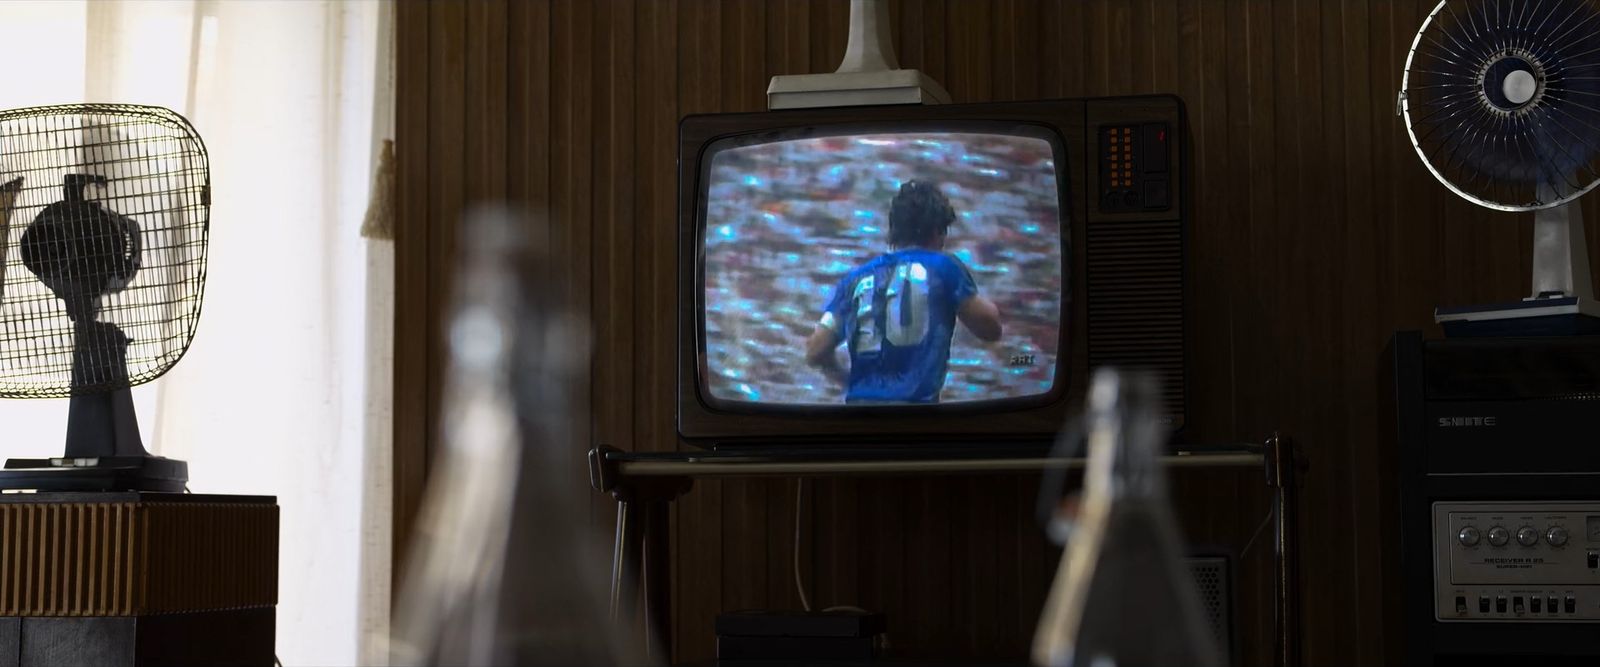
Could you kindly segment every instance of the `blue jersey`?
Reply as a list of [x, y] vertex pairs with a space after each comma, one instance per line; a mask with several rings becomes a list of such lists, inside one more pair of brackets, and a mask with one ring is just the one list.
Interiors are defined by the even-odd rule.
[[964, 263], [947, 253], [913, 247], [883, 254], [841, 278], [821, 320], [822, 325], [834, 331], [847, 345], [851, 362], [846, 402], [937, 403], [945, 379], [955, 321], [960, 304], [977, 293], [975, 282]]

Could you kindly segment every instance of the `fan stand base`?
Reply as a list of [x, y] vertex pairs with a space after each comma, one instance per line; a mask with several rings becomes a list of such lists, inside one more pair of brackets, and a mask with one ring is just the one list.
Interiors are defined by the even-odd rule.
[[187, 464], [183, 461], [154, 456], [111, 456], [89, 458], [9, 459], [0, 473], [0, 491], [74, 492], [101, 491], [139, 491], [183, 493], [188, 479]]
[[1600, 304], [1591, 299], [1560, 295], [1551, 297], [1528, 299], [1513, 303], [1435, 309], [1435, 320], [1443, 329], [1446, 337], [1504, 337], [1600, 335]]

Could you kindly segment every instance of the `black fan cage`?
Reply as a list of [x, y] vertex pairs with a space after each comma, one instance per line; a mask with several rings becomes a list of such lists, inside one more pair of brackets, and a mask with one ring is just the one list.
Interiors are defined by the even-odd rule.
[[[166, 108], [120, 104], [84, 104], [27, 108], [0, 112], [0, 263], [5, 268], [0, 289], [0, 398], [48, 398], [114, 390], [160, 378], [183, 356], [194, 336], [202, 304], [209, 224], [209, 169], [204, 144], [187, 119]], [[74, 373], [75, 344], [84, 324], [69, 317], [67, 303], [24, 262], [23, 237], [49, 207], [71, 197], [74, 188], [98, 210], [111, 211], [137, 225], [137, 241], [127, 253], [137, 269], [130, 278], [112, 286], [94, 302], [93, 322], [112, 324], [127, 340], [124, 372]], [[69, 238], [56, 231], [48, 243], [92, 247], [102, 239]], [[88, 263], [97, 258], [76, 257], [71, 262]], [[77, 264], [64, 263], [62, 271], [74, 271]]]
[[1595, 0], [1445, 0], [1436, 7], [1416, 35], [1405, 73], [1402, 107], [1415, 150], [1438, 179], [1455, 192], [1483, 206], [1504, 210], [1529, 210], [1567, 203], [1600, 184], [1600, 3]]

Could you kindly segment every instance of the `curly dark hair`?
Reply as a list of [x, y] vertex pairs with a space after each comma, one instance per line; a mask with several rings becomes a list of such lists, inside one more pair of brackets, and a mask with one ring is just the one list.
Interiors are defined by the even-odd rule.
[[892, 247], [902, 247], [928, 244], [939, 234], [945, 232], [955, 219], [955, 213], [947, 198], [935, 184], [913, 180], [904, 183], [892, 201], [889, 214], [889, 239]]

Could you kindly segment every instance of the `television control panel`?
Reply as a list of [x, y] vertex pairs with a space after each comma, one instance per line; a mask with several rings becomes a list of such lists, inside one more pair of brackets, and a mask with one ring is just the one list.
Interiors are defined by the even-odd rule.
[[1600, 502], [1437, 502], [1433, 504], [1435, 617], [1442, 622], [1600, 622]]
[[1171, 147], [1172, 134], [1168, 123], [1159, 122], [1107, 124], [1100, 126], [1098, 141], [1100, 176], [1099, 210], [1103, 213], [1119, 213], [1169, 210], [1172, 206]]

